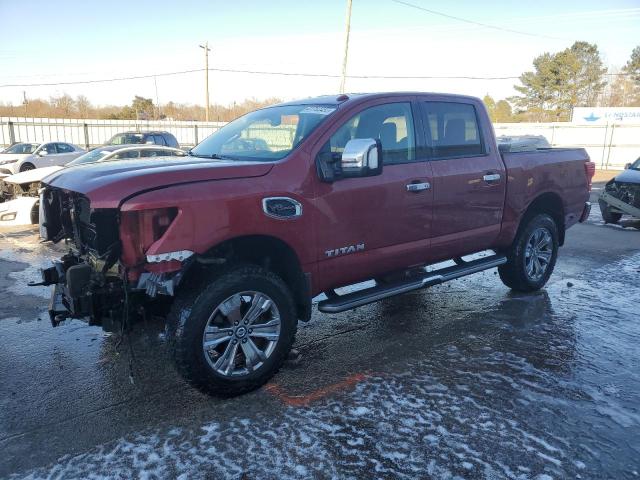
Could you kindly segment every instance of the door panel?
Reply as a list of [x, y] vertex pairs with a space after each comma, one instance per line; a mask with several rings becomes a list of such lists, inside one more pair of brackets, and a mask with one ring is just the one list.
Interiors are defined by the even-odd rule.
[[352, 138], [377, 138], [381, 140], [383, 151], [383, 169], [380, 176], [340, 179], [332, 183], [318, 182], [315, 203], [315, 219], [319, 266], [319, 282], [323, 289], [372, 278], [380, 274], [422, 263], [428, 251], [431, 224], [433, 195], [430, 164], [416, 157], [416, 130], [413, 124], [411, 105], [407, 102], [396, 109], [388, 104], [365, 109], [351, 118], [333, 133], [323, 149], [331, 148], [332, 159], [341, 157], [340, 149]]
[[483, 140], [487, 132], [477, 127], [483, 123], [478, 120], [478, 109], [472, 104], [460, 104], [448, 102], [424, 102], [423, 119], [432, 154], [432, 164], [434, 192], [432, 238], [431, 253], [434, 261], [490, 248], [500, 232], [506, 185], [505, 170], [498, 153]]
[[38, 163], [36, 163], [36, 167], [38, 168], [56, 165], [56, 160], [58, 155], [57, 150], [55, 143], [50, 143], [43, 145], [42, 150], [46, 151], [48, 155], [38, 157]]

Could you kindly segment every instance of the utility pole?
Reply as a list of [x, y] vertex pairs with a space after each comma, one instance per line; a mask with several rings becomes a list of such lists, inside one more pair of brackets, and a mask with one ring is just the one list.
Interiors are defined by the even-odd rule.
[[347, 63], [349, 42], [350, 30], [350, 25], [352, 5], [352, 0], [347, 0], [346, 30], [345, 39], [344, 57], [343, 58], [342, 72], [340, 88], [340, 93], [345, 93], [345, 85], [347, 69]]
[[208, 74], [209, 70], [208, 65], [208, 54], [210, 50], [208, 46], [208, 41], [203, 45], [199, 45], [199, 47], [204, 49], [205, 53], [205, 96], [206, 100], [205, 115], [205, 119], [208, 123], [209, 119], [209, 85]]
[[161, 114], [159, 101], [157, 83], [157, 79], [154, 75], [155, 97], [156, 95], [156, 119], [160, 119], [160, 116]]
[[23, 91], [23, 96], [24, 114], [25, 119], [28, 115], [27, 116], [28, 110], [28, 101], [26, 95], [26, 91]]

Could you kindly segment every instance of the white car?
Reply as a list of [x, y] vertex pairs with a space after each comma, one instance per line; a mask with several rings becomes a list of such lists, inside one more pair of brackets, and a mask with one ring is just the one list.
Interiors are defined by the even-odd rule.
[[47, 143], [16, 143], [0, 153], [0, 174], [6, 175], [10, 175], [33, 169], [54, 166], [62, 166], [87, 152], [85, 150], [75, 145], [64, 142], [49, 142]]

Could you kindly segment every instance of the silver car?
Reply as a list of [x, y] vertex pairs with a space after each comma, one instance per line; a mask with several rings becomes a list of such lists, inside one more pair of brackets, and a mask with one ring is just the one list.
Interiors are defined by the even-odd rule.
[[177, 148], [155, 145], [108, 145], [95, 148], [74, 160], [66, 164], [67, 167], [97, 162], [143, 158], [150, 158], [162, 156], [186, 156], [186, 151]]
[[0, 153], [0, 174], [10, 175], [38, 168], [64, 165], [85, 153], [85, 150], [75, 145], [64, 142], [48, 142], [43, 144], [35, 143], [18, 143], [11, 146]]

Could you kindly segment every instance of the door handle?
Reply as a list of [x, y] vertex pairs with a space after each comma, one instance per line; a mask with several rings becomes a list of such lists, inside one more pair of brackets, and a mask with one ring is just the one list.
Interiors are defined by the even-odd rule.
[[411, 183], [406, 185], [406, 187], [407, 191], [411, 192], [416, 193], [427, 190], [431, 188], [431, 184], [428, 182], [414, 182], [416, 183]]
[[494, 173], [488, 173], [490, 174], [486, 174], [483, 176], [483, 180], [488, 183], [494, 183], [500, 180], [501, 176], [500, 174]]

